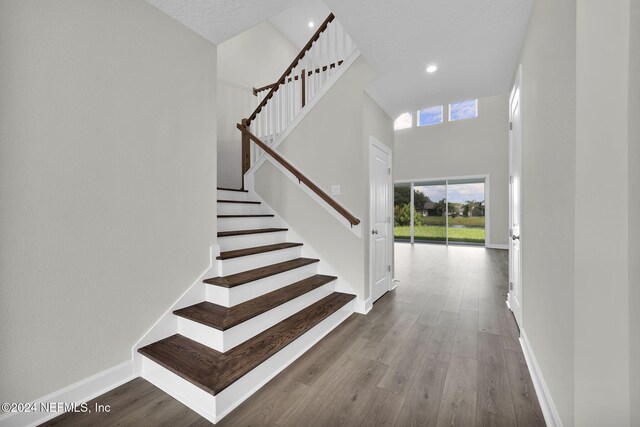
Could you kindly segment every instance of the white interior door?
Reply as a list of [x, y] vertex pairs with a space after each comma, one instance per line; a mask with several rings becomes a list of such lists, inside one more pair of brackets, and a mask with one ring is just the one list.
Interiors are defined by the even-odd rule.
[[371, 138], [370, 145], [370, 199], [371, 203], [370, 214], [370, 253], [371, 297], [374, 302], [390, 289], [391, 279], [390, 257], [392, 237], [391, 222], [391, 153], [383, 145]]
[[509, 292], [508, 299], [509, 305], [520, 328], [522, 328], [522, 303], [521, 260], [521, 202], [522, 140], [521, 95], [521, 68], [520, 66], [510, 98], [510, 122], [509, 145], [510, 180], [510, 205], [509, 209], [510, 225], [510, 243]]

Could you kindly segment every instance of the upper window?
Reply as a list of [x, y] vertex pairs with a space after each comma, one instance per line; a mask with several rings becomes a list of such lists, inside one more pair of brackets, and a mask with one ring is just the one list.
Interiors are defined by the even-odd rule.
[[437, 106], [420, 110], [416, 113], [418, 114], [417, 126], [424, 126], [438, 124], [443, 122], [443, 106]]
[[478, 116], [478, 100], [476, 99], [449, 104], [449, 121], [463, 120], [464, 119], [474, 118]]
[[394, 130], [404, 129], [413, 127], [412, 126], [412, 115], [411, 111], [406, 113], [402, 114], [395, 120], [394, 125]]

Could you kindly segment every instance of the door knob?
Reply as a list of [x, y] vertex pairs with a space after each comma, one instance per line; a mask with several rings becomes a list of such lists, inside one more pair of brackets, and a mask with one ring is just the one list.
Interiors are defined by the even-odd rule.
[[378, 230], [372, 230], [371, 234], [372, 232], [372, 236], [374, 234], [378, 234]]
[[520, 238], [520, 236], [513, 235], [512, 238], [512, 240], [519, 240]]

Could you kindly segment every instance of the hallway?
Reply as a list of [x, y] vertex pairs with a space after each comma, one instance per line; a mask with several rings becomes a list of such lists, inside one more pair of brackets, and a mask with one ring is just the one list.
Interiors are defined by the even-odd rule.
[[[292, 426], [369, 425], [374, 426], [449, 425], [541, 426], [544, 422], [517, 337], [517, 327], [504, 302], [508, 284], [508, 252], [475, 247], [395, 244], [396, 274], [400, 282], [396, 290], [382, 297], [368, 316], [354, 315], [220, 422], [221, 426], [273, 425]], [[112, 404], [112, 412], [97, 420], [95, 414], [78, 414], [59, 417], [55, 425], [108, 425], [129, 420], [153, 420], [157, 426], [166, 421], [173, 425], [208, 425], [205, 420], [143, 380], [137, 379], [95, 400], [100, 404]]]

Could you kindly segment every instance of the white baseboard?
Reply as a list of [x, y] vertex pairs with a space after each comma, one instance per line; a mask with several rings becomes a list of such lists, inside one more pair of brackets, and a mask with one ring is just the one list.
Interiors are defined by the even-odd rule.
[[536, 393], [547, 427], [562, 427], [563, 424], [541, 372], [540, 368], [536, 360], [525, 331], [521, 328], [521, 333], [520, 342], [529, 371]]
[[509, 249], [509, 245], [507, 244], [487, 244], [489, 243], [485, 244], [485, 248], [494, 249], [508, 250]]
[[360, 298], [356, 298], [355, 300], [354, 309], [355, 312], [361, 314], [368, 314], [368, 313], [372, 308], [372, 302], [371, 298], [369, 298], [365, 300], [361, 300]]
[[84, 403], [101, 395], [135, 378], [132, 359], [75, 383], [34, 401], [35, 406], [37, 410], [33, 412], [11, 413], [6, 413], [0, 416], [0, 427], [27, 426], [36, 426], [54, 418], [62, 414], [61, 412], [40, 412], [41, 406], [48, 402], [55, 403], [79, 404]]

